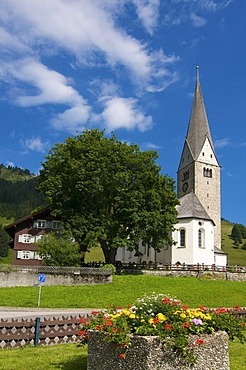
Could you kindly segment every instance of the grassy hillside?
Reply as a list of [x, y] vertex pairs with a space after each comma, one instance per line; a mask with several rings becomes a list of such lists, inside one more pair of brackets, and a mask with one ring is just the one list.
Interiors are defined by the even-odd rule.
[[31, 174], [29, 170], [25, 169], [22, 169], [18, 167], [14, 167], [10, 166], [6, 167], [2, 164], [0, 164], [0, 179], [2, 179], [10, 182], [25, 181], [35, 177], [35, 175]]
[[[227, 254], [228, 252], [228, 265], [235, 265], [246, 266], [246, 250], [241, 249], [241, 248], [237, 249], [233, 247], [233, 241], [231, 237], [230, 237], [233, 224], [229, 222], [225, 221], [222, 221], [222, 225], [221, 229], [222, 233], [222, 248]], [[246, 242], [245, 238], [242, 242]]]

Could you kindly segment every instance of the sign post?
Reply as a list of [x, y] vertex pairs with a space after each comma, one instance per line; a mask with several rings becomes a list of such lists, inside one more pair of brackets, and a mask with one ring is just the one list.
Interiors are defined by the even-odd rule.
[[40, 306], [41, 294], [42, 283], [45, 283], [46, 279], [46, 275], [44, 274], [40, 274], [42, 273], [38, 274], [39, 291], [38, 298], [38, 306]]

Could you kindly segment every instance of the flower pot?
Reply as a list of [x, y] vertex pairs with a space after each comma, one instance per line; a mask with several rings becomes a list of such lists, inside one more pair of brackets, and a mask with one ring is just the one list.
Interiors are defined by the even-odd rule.
[[[189, 343], [193, 350], [194, 356], [196, 356], [196, 362], [193, 364], [185, 363], [184, 360], [170, 349], [164, 349], [159, 337], [155, 336], [133, 336], [131, 340], [131, 344], [127, 350], [121, 347], [116, 347], [115, 343], [106, 343], [104, 340], [105, 334], [95, 331], [88, 331], [88, 355], [87, 370], [189, 370], [229, 370], [228, 341], [228, 335], [224, 332], [217, 332], [211, 335], [207, 334], [198, 337], [198, 335], [190, 336]], [[125, 351], [125, 357], [122, 355]]]

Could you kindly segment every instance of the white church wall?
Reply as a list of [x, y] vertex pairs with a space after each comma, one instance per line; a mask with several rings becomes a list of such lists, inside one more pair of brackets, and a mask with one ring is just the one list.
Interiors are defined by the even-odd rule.
[[[173, 234], [173, 238], [177, 243], [172, 246], [172, 256], [171, 263], [175, 264], [178, 262], [188, 264], [197, 264], [212, 265], [214, 262], [214, 245], [213, 222], [205, 220], [189, 219], [188, 218], [179, 220], [179, 223], [175, 226], [175, 230]], [[181, 246], [180, 234], [181, 230], [185, 230], [185, 246]], [[198, 234], [200, 228], [202, 235], [202, 245], [199, 246], [199, 239]]]
[[214, 262], [216, 266], [221, 267], [226, 267], [227, 265], [227, 255], [225, 254], [216, 254], [215, 252], [214, 258]]

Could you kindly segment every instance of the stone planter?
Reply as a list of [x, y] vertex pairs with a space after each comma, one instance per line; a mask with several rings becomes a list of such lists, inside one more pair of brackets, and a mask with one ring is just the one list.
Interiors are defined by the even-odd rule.
[[[186, 370], [190, 369], [195, 370], [229, 370], [228, 341], [228, 335], [224, 332], [218, 332], [212, 335], [204, 335], [199, 337], [204, 340], [204, 344], [200, 345], [195, 345], [193, 354], [197, 356], [197, 360], [194, 365], [186, 364], [171, 350], [164, 350], [159, 337], [135, 336], [132, 338], [131, 345], [127, 350], [125, 359], [120, 359], [119, 356], [123, 349], [118, 348], [112, 343], [103, 342], [104, 334], [96, 331], [89, 331], [88, 342], [88, 353], [87, 370]], [[190, 344], [195, 343], [199, 336], [190, 336]]]

